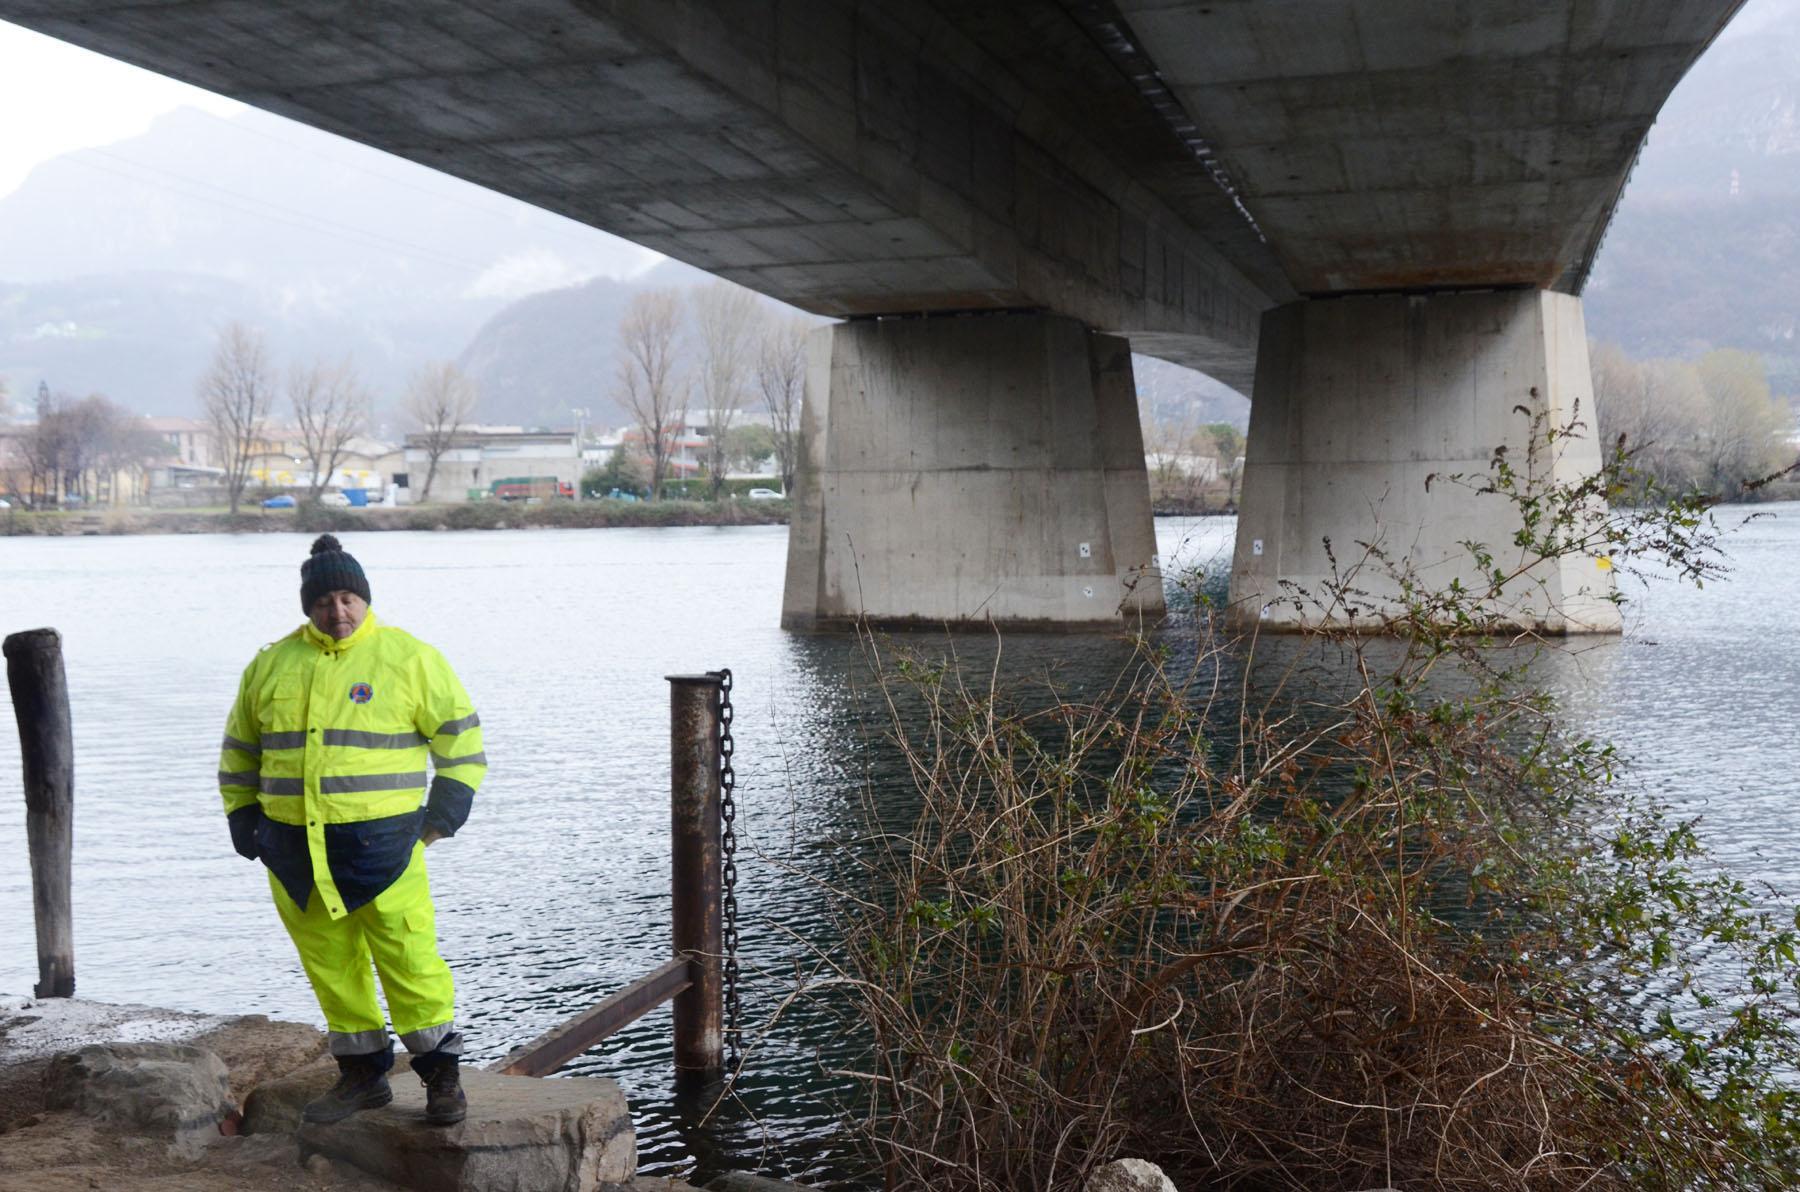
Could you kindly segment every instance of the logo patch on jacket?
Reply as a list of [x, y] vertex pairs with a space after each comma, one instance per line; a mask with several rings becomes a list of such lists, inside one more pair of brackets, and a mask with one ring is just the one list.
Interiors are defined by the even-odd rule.
[[369, 703], [373, 694], [371, 685], [362, 681], [352, 685], [349, 691], [349, 701], [359, 704]]

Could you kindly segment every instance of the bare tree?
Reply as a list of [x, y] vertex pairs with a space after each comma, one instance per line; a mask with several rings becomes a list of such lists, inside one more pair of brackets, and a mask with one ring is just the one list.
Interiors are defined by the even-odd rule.
[[712, 500], [719, 499], [729, 467], [728, 442], [732, 426], [743, 403], [753, 365], [754, 333], [762, 311], [754, 294], [727, 281], [718, 281], [694, 293], [692, 302], [700, 349], [700, 392], [707, 424], [707, 462]]
[[1707, 400], [1707, 418], [1701, 455], [1707, 485], [1732, 500], [1742, 496], [1747, 482], [1757, 480], [1795, 462], [1793, 450], [1785, 442], [1790, 419], [1772, 398], [1762, 357], [1739, 349], [1716, 349], [1703, 356], [1695, 365]]
[[1701, 482], [1700, 443], [1706, 418], [1707, 396], [1693, 365], [1675, 360], [1633, 360], [1614, 344], [1595, 344], [1589, 352], [1595, 407], [1592, 416], [1603, 452], [1623, 448], [1631, 457], [1633, 466], [1645, 482], [1670, 487], [1680, 487]]
[[[92, 487], [97, 497], [103, 488], [105, 499], [114, 504], [133, 499], [141, 488], [145, 470], [153, 463], [170, 455], [173, 449], [168, 442], [149, 428], [141, 418], [100, 395], [92, 395], [82, 403], [94, 409], [90, 424], [94, 437], [87, 447], [86, 458], [94, 477]], [[121, 494], [117, 484], [122, 477], [127, 479], [129, 491]]]
[[688, 387], [677, 371], [675, 360], [680, 320], [680, 296], [674, 289], [644, 291], [634, 296], [619, 326], [622, 352], [619, 381], [625, 406], [631, 412], [651, 463], [651, 490], [653, 498], [660, 498], [677, 434], [685, 428], [689, 397]]
[[[168, 453], [168, 444], [146, 426], [140, 418], [98, 393], [76, 401], [63, 394], [44, 394], [39, 401], [37, 422], [21, 437], [15, 468], [22, 464], [30, 476], [25, 490], [34, 505], [55, 504], [72, 497], [91, 503], [117, 503], [137, 492], [146, 466]], [[118, 481], [124, 476], [128, 491], [121, 493]], [[8, 484], [17, 489], [16, 474]]]
[[472, 415], [478, 395], [474, 382], [451, 362], [435, 362], [423, 365], [410, 382], [404, 402], [405, 413], [420, 427], [419, 442], [427, 454], [428, 470], [419, 498], [421, 504], [428, 502], [431, 488], [441, 459]]
[[1600, 433], [1607, 449], [1621, 443], [1630, 454], [1642, 487], [1680, 488], [1699, 487], [1733, 500], [1746, 494], [1746, 482], [1764, 477], [1794, 463], [1794, 451], [1787, 441], [1792, 414], [1772, 397], [1763, 363], [1758, 355], [1734, 349], [1715, 349], [1694, 362], [1667, 359], [1633, 360], [1614, 345], [1593, 345], [1590, 357]]
[[260, 333], [235, 321], [222, 330], [210, 367], [200, 381], [199, 392], [218, 452], [223, 461], [231, 513], [237, 513], [254, 455], [263, 436], [275, 393], [266, 346]]
[[763, 403], [769, 415], [777, 464], [781, 474], [783, 493], [792, 496], [799, 449], [799, 421], [803, 397], [805, 369], [805, 339], [811, 328], [806, 320], [795, 316], [771, 316], [765, 320], [757, 359], [756, 376]]
[[65, 395], [53, 395], [41, 385], [36, 404], [36, 420], [21, 445], [28, 476], [27, 492], [31, 504], [36, 507], [60, 503], [64, 494], [63, 469], [69, 454], [66, 446], [69, 435], [69, 422], [65, 415], [69, 400]]
[[336, 365], [294, 366], [288, 377], [288, 394], [311, 472], [310, 498], [316, 501], [347, 456], [351, 442], [366, 431], [371, 401], [368, 392], [362, 387], [348, 358]]

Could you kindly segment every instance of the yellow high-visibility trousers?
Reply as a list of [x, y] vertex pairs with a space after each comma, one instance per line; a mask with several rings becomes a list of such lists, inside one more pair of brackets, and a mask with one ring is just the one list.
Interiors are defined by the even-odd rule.
[[449, 968], [439, 955], [424, 856], [425, 846], [419, 842], [403, 875], [370, 902], [333, 921], [315, 885], [303, 911], [270, 872], [270, 885], [279, 916], [291, 937], [326, 1020], [332, 1055], [358, 1055], [387, 1049], [389, 1040], [371, 969], [379, 974], [395, 1033], [409, 1052], [420, 1054], [439, 1049], [459, 1053], [461, 1041], [454, 1024], [454, 987]]

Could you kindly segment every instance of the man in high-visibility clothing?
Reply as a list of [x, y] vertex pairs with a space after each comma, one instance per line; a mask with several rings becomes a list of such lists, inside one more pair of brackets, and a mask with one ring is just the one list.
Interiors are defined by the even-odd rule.
[[[326, 1019], [341, 1078], [329, 1092], [304, 1107], [307, 1121], [330, 1122], [389, 1102], [392, 1048], [370, 970], [378, 972], [394, 1027], [427, 1089], [427, 1122], [448, 1126], [467, 1112], [457, 1069], [463, 1041], [455, 1021], [452, 977], [438, 950], [424, 858], [425, 847], [461, 828], [486, 768], [480, 723], [463, 686], [436, 649], [381, 621], [369, 610], [370, 588], [361, 568], [332, 535], [321, 535], [301, 568], [301, 602], [309, 621], [260, 652], [245, 671], [226, 725], [219, 779], [234, 846], [245, 857], [264, 861], [278, 914], [290, 934]], [[427, 753], [435, 771], [427, 794]]]

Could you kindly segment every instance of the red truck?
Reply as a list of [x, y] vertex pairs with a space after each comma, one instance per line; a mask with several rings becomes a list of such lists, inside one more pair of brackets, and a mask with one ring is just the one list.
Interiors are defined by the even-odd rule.
[[553, 477], [515, 477], [496, 480], [490, 485], [490, 495], [495, 499], [506, 501], [534, 499], [547, 500], [554, 498], [575, 499], [574, 485], [569, 482], [560, 482]]

